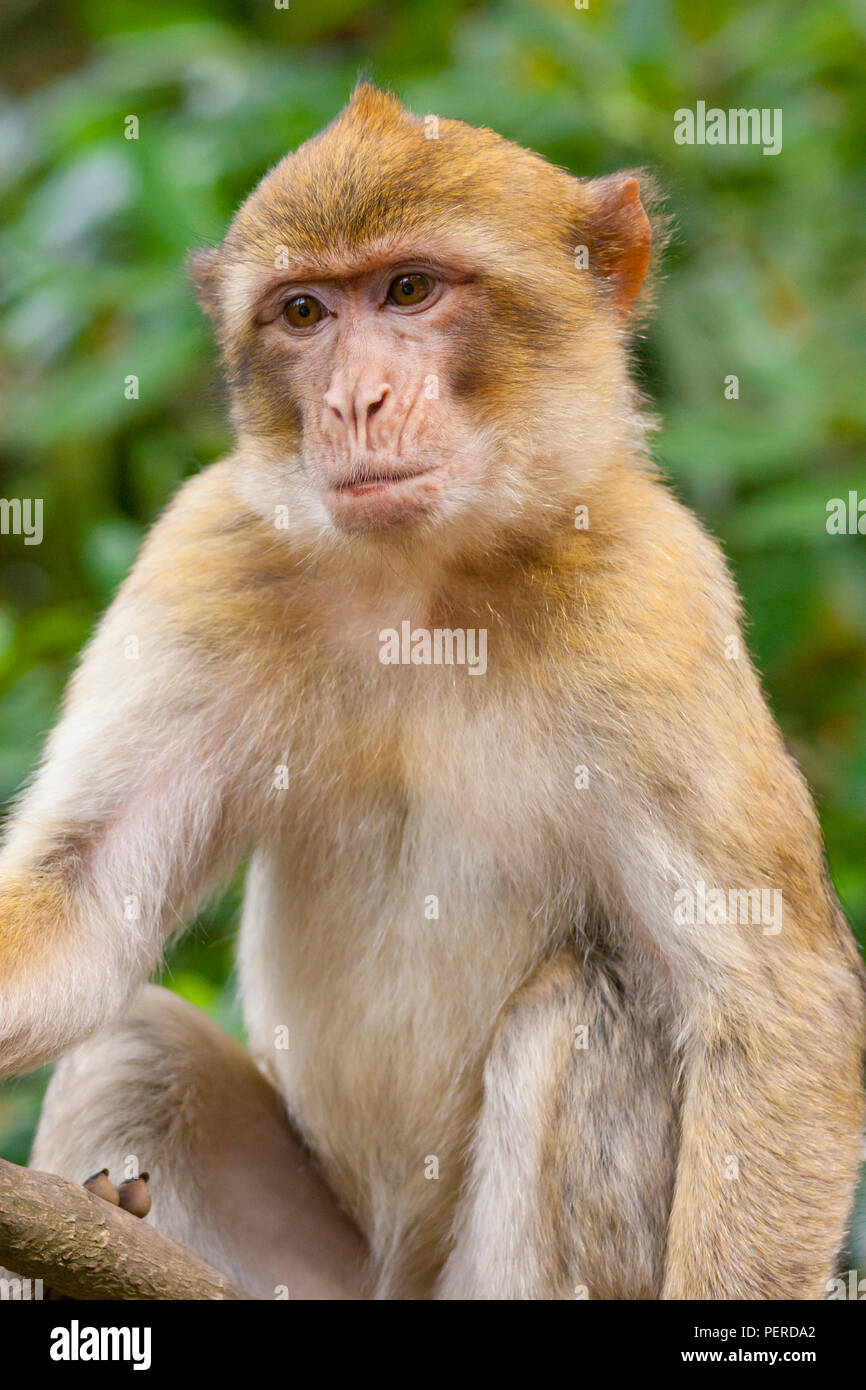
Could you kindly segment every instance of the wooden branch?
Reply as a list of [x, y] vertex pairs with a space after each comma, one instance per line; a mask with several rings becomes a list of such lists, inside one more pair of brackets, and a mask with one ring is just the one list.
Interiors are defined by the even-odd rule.
[[79, 1300], [238, 1300], [250, 1297], [200, 1256], [129, 1213], [55, 1175], [26, 1169], [0, 1158], [0, 1262], [25, 1278], [38, 1278], [58, 1292]]

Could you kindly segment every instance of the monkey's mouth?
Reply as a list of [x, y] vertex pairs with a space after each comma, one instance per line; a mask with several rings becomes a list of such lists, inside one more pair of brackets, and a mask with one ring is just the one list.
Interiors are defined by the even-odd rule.
[[435, 471], [435, 464], [418, 469], [390, 470], [364, 470], [336, 484], [334, 490], [342, 496], [359, 497], [390, 491], [403, 485], [424, 477]]
[[421, 519], [434, 506], [442, 485], [444, 471], [437, 462], [423, 467], [392, 468], [371, 466], [357, 469], [340, 481], [331, 484], [326, 493], [326, 504], [332, 520], [338, 528], [350, 531], [374, 531], [386, 528], [407, 526]]

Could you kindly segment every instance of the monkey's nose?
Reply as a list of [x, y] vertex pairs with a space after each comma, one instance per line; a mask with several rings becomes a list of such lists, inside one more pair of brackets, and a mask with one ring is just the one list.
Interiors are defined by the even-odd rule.
[[367, 427], [370, 420], [381, 407], [391, 390], [390, 384], [384, 382], [372, 387], [366, 386], [349, 386], [342, 382], [330, 387], [324, 396], [325, 405], [346, 433], [350, 443], [361, 449], [367, 448]]

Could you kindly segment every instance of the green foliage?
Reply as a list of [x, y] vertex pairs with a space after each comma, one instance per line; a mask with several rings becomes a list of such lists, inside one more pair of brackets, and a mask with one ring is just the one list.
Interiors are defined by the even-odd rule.
[[[751, 615], [750, 637], [775, 711], [819, 798], [832, 871], [850, 918], [866, 937], [866, 538], [826, 534], [826, 502], [861, 486], [866, 412], [862, 334], [855, 331], [864, 291], [863, 14], [851, 0], [714, 4], [683, 0], [609, 0], [580, 11], [566, 0], [473, 4], [447, 0], [371, 5], [355, 0], [293, 0], [287, 11], [265, 3], [83, 0], [71, 5], [41, 2], [7, 9], [0, 107], [0, 178], [5, 204], [0, 261], [5, 268], [0, 343], [7, 394], [3, 432], [8, 471], [2, 495], [44, 498], [45, 542], [37, 548], [0, 536], [0, 797], [11, 796], [33, 766], [76, 653], [129, 565], [146, 528], [184, 477], [219, 455], [229, 439], [212, 346], [183, 274], [186, 248], [217, 241], [234, 209], [268, 166], [334, 116], [361, 71], [396, 89], [412, 107], [487, 124], [584, 175], [639, 164], [655, 168], [677, 227], [654, 320], [638, 348], [640, 371], [663, 421], [656, 454], [677, 489], [725, 542]], [[208, 910], [171, 958], [169, 982], [226, 1020], [235, 895]], [[673, 112], [702, 100], [710, 106], [782, 108], [784, 149], [774, 158], [755, 146], [679, 146], [673, 141]], [[0, 1133], [5, 1151], [23, 1158], [39, 1079], [9, 1086], [0, 1099]], [[724, 399], [724, 378], [739, 376], [740, 399]], [[124, 377], [140, 377], [140, 399], [125, 399]], [[139, 117], [139, 139], [123, 138], [128, 115]]]

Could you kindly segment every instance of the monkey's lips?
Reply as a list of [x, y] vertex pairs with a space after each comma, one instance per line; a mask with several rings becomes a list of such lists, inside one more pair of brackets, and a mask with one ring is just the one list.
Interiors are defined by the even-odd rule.
[[328, 506], [335, 523], [353, 529], [366, 529], [373, 526], [408, 522], [429, 506], [436, 491], [438, 464], [412, 468], [369, 468], [338, 481], [329, 488]]
[[337, 484], [335, 490], [342, 494], [348, 493], [353, 496], [364, 496], [376, 491], [383, 491], [409, 483], [426, 476], [435, 469], [434, 464], [426, 467], [411, 469], [399, 469], [364, 470], [361, 474], [342, 481]]

